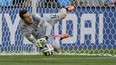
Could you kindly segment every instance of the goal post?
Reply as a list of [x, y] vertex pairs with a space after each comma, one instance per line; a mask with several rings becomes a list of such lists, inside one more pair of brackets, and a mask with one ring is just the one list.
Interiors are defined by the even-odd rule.
[[[66, 1], [71, 3], [70, 4], [75, 6], [75, 7], [74, 11], [68, 13], [66, 18], [56, 24], [53, 28], [53, 33], [57, 33], [61, 34], [63, 33], [67, 33], [71, 36], [69, 38], [65, 39], [60, 42], [61, 48], [60, 53], [57, 54], [70, 55], [87, 55], [112, 56], [116, 56], [116, 15], [116, 7], [112, 6], [107, 6], [107, 7], [102, 4], [104, 3], [100, 1], [102, 0], [71, 0], [73, 1]], [[47, 1], [49, 0], [10, 0], [13, 1], [8, 3], [9, 0], [4, 0], [1, 2], [0, 0], [0, 32], [1, 30], [0, 37], [0, 55], [34, 55], [39, 54], [39, 49], [35, 47], [35, 46], [22, 36], [22, 35], [19, 29], [22, 24], [22, 20], [20, 18], [18, 14], [21, 9], [27, 9], [29, 12], [38, 14], [42, 16], [43, 17], [48, 16], [51, 14], [57, 13], [60, 8], [59, 8], [62, 4], [55, 0], [51, 1], [53, 0]], [[65, 2], [64, 4], [66, 4]]]

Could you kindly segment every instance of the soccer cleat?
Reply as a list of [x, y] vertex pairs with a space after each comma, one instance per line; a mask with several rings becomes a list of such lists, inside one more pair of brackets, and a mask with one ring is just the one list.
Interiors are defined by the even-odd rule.
[[74, 10], [74, 6], [65, 6], [65, 8], [69, 11], [73, 11]]
[[61, 34], [63, 35], [58, 34], [54, 34], [54, 37], [61, 37], [61, 39], [64, 39], [69, 37], [69, 35], [67, 34]]
[[62, 39], [67, 38], [70, 36], [67, 34], [62, 34], [61, 37]]

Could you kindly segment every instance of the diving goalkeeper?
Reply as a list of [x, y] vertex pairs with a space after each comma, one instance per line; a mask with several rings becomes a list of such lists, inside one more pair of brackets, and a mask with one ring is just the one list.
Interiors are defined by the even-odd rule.
[[46, 40], [51, 44], [54, 49], [54, 51], [58, 51], [58, 50], [60, 47], [60, 43], [57, 43], [57, 41], [61, 41], [59, 40], [69, 37], [69, 36], [68, 34], [64, 34], [60, 35], [61, 34], [55, 34], [52, 36], [51, 34], [52, 26], [56, 24], [58, 22], [66, 17], [67, 13], [67, 11], [71, 11], [71, 7], [74, 7], [72, 6], [69, 6], [61, 8], [59, 12], [55, 14], [51, 15], [48, 17], [41, 17], [37, 14], [31, 14], [26, 10], [21, 10], [19, 13], [20, 18], [23, 20], [23, 24], [20, 28], [21, 32], [23, 35], [25, 37], [37, 47], [42, 48], [44, 44], [43, 45], [42, 41], [46, 41]]

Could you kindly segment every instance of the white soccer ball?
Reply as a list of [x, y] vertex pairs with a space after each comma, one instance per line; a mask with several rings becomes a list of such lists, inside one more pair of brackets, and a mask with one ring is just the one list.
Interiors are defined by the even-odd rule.
[[42, 53], [46, 56], [50, 56], [53, 55], [53, 52], [51, 51], [47, 51], [45, 52]]
[[49, 44], [46, 44], [42, 50], [42, 51], [45, 56], [49, 56], [53, 55], [54, 51], [53, 47]]

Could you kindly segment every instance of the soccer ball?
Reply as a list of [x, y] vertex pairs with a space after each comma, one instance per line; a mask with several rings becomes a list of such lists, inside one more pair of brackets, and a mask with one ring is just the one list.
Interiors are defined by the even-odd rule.
[[45, 56], [49, 56], [53, 55], [54, 51], [53, 46], [52, 48], [51, 44], [45, 44], [45, 45], [42, 50], [42, 51]]
[[49, 56], [53, 55], [53, 52], [51, 51], [46, 51], [48, 52], [44, 52], [42, 53], [46, 56]]

